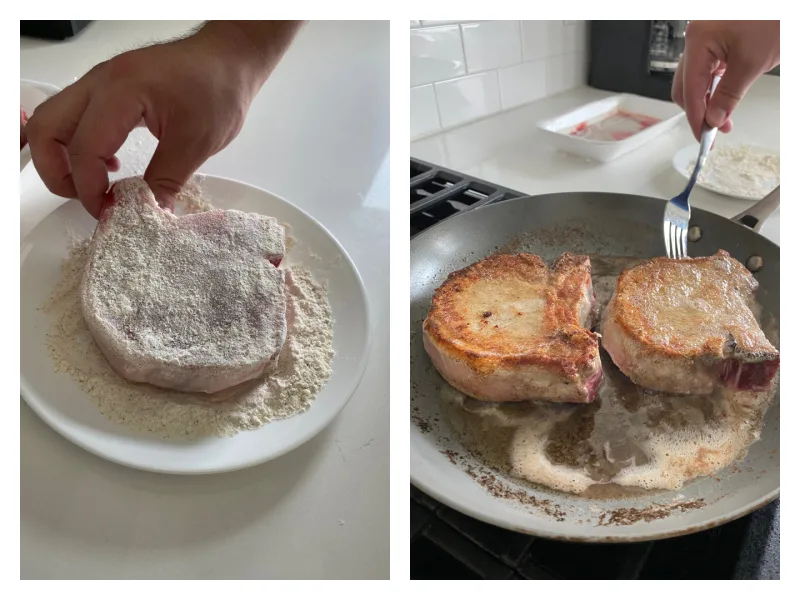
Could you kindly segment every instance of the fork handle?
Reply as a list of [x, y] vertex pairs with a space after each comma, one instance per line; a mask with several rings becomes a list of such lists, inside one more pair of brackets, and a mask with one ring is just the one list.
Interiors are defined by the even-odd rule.
[[732, 220], [751, 228], [756, 232], [760, 232], [765, 222], [780, 206], [780, 184], [776, 188], [761, 200], [748, 209], [733, 217]]
[[[695, 183], [700, 171], [705, 163], [709, 153], [712, 147], [717, 134], [717, 128], [710, 127], [704, 120], [701, 132], [700, 143], [700, 148], [697, 162], [690, 178], [692, 187]], [[709, 100], [713, 95], [720, 80], [720, 76], [714, 76], [710, 89]]]

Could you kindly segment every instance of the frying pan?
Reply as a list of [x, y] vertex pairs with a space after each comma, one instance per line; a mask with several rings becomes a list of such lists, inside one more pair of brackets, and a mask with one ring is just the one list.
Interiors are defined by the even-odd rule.
[[[423, 349], [421, 330], [434, 291], [450, 273], [502, 249], [535, 253], [549, 261], [566, 251], [596, 255], [646, 258], [665, 255], [661, 227], [665, 200], [624, 194], [580, 192], [526, 197], [466, 211], [420, 233], [411, 240], [411, 482], [436, 499], [467, 515], [508, 529], [549, 538], [587, 542], [626, 542], [668, 538], [713, 527], [745, 515], [779, 496], [779, 392], [768, 411], [760, 440], [752, 444], [745, 459], [712, 477], [698, 479], [679, 490], [626, 499], [592, 500], [527, 485], [488, 467], [472, 456], [454, 436], [441, 407], [438, 391], [443, 382]], [[779, 188], [747, 211], [731, 220], [700, 209], [693, 209], [691, 225], [700, 238], [689, 244], [689, 256], [710, 256], [721, 248], [749, 267], [760, 267], [754, 274], [760, 285], [757, 294], [765, 318], [779, 319], [779, 247], [758, 233], [765, 220], [779, 206]]]

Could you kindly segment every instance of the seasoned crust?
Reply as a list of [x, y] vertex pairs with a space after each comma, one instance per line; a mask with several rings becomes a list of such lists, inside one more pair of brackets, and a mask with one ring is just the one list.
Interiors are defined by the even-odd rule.
[[622, 272], [618, 280], [616, 290], [603, 319], [612, 319], [645, 352], [673, 358], [717, 360], [732, 356], [744, 362], [774, 359], [779, 353], [766, 338], [751, 310], [751, 298], [759, 284], [747, 269], [723, 250], [710, 257], [676, 260], [664, 257], [652, 259]]
[[423, 327], [432, 340], [452, 358], [466, 363], [477, 372], [490, 373], [501, 367], [528, 365], [542, 366], [567, 379], [575, 378], [580, 372], [594, 368], [598, 360], [597, 335], [583, 327], [588, 316], [581, 310], [591, 278], [589, 257], [566, 253], [556, 260], [551, 269], [537, 256], [529, 254], [503, 254], [491, 256], [450, 275], [434, 294], [428, 316]]

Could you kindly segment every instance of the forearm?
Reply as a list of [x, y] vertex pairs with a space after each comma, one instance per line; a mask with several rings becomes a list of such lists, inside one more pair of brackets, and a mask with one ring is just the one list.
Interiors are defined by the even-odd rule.
[[210, 21], [205, 23], [195, 36], [200, 40], [211, 40], [239, 66], [246, 66], [259, 87], [264, 83], [286, 52], [305, 21]]

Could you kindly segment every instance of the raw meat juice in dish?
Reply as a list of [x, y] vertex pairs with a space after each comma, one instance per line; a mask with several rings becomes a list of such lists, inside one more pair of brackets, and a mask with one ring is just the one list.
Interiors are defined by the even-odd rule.
[[659, 119], [622, 110], [621, 109], [592, 121], [582, 122], [568, 131], [569, 135], [592, 141], [608, 142], [624, 140], [639, 132], [660, 122]]
[[[472, 399], [442, 381], [440, 399], [448, 420], [465, 447], [490, 466], [517, 478], [556, 490], [591, 497], [614, 497], [640, 494], [658, 490], [674, 490], [699, 477], [710, 476], [745, 456], [749, 446], [759, 438], [765, 413], [777, 389], [777, 376], [770, 390], [758, 392], [733, 391], [721, 388], [710, 396], [684, 396], [653, 392], [635, 385], [617, 369], [606, 353], [601, 351], [604, 377], [594, 402], [587, 404], [563, 404], [548, 402], [493, 403]], [[592, 257], [592, 278], [599, 312], [610, 300], [619, 272], [642, 260]], [[763, 332], [778, 347], [778, 329], [767, 322]]]

